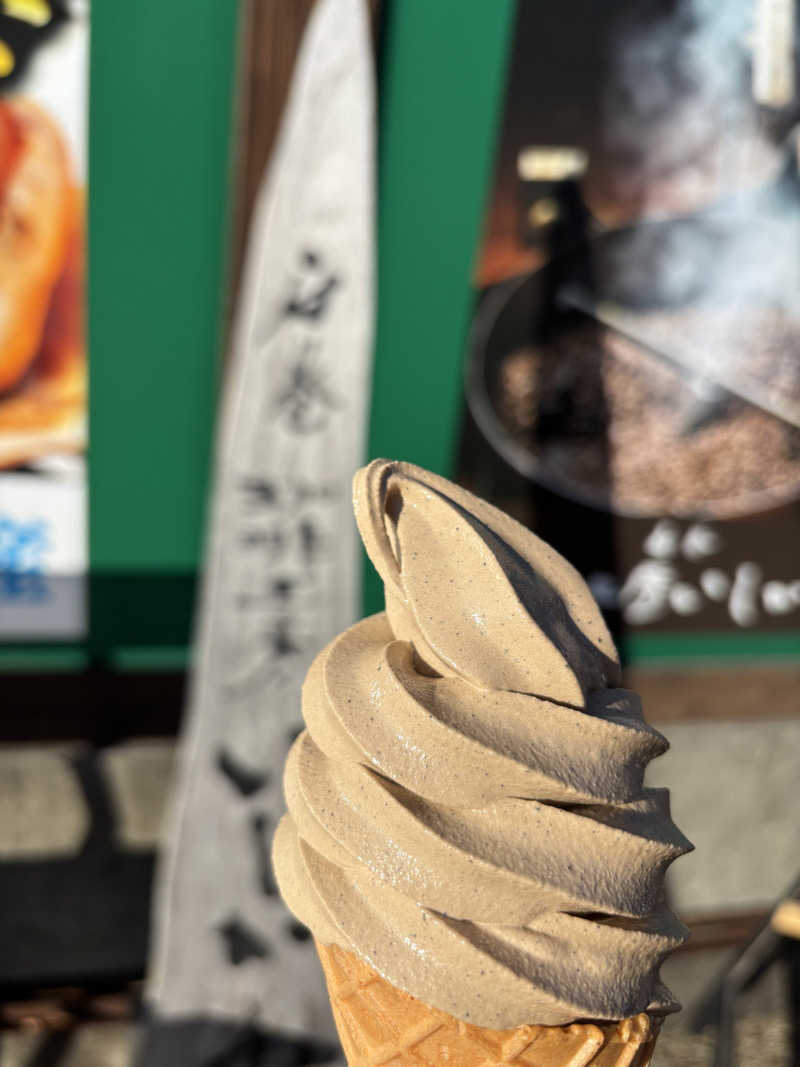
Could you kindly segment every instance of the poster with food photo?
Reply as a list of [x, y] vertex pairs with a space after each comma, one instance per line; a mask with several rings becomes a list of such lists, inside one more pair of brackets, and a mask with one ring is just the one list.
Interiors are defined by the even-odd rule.
[[5, 0], [0, 6], [0, 641], [77, 638], [85, 631], [86, 517], [86, 437], [87, 369], [84, 314], [85, 288], [86, 157], [89, 17], [88, 0]]
[[481, 293], [472, 329], [465, 379], [470, 418], [462, 452], [461, 479], [536, 529], [579, 566], [623, 637], [692, 636], [700, 650], [706, 635], [765, 635], [775, 648], [800, 632], [800, 218], [798, 30], [793, 0], [644, 0], [567, 0], [557, 6], [519, 3], [503, 120], [477, 278]]

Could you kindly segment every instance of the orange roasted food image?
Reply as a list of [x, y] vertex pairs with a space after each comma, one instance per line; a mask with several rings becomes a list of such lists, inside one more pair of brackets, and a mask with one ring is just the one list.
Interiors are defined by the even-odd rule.
[[16, 464], [53, 451], [72, 450], [83, 447], [83, 417], [85, 405], [85, 361], [83, 332], [82, 193], [74, 183], [66, 141], [55, 122], [35, 103], [22, 97], [0, 99], [0, 467]]

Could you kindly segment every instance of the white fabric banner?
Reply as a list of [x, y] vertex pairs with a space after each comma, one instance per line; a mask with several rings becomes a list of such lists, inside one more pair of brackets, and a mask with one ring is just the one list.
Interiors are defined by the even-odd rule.
[[158, 1016], [232, 1017], [285, 1031], [331, 1036], [334, 1032], [314, 945], [277, 897], [269, 859], [272, 834], [283, 808], [282, 769], [290, 743], [301, 726], [300, 686], [312, 658], [333, 636], [352, 623], [360, 610], [360, 551], [351, 507], [350, 478], [363, 461], [370, 380], [373, 308], [374, 116], [373, 64], [365, 0], [317, 0], [301, 46], [281, 132], [254, 215], [221, 426], [207, 571], [201, 606], [197, 654], [175, 812], [156, 900], [155, 937], [149, 999]]

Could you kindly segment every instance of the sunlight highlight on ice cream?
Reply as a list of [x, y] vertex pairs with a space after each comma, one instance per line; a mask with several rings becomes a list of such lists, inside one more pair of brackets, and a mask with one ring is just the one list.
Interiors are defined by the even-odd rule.
[[274, 863], [283, 899], [320, 942], [353, 951], [390, 983], [435, 1007], [482, 1027], [502, 1029], [529, 1023], [560, 1025], [578, 1019], [621, 1019], [646, 1010], [661, 1015], [678, 1007], [657, 975], [664, 956], [684, 940], [687, 932], [664, 904], [663, 877], [669, 863], [692, 847], [670, 820], [667, 792], [643, 786], [646, 764], [668, 747], [663, 737], [644, 722], [637, 695], [621, 688], [619, 664], [610, 636], [584, 581], [556, 552], [502, 512], [447, 481], [409, 464], [378, 460], [356, 475], [354, 501], [360, 533], [386, 588], [386, 612], [363, 620], [335, 639], [313, 662], [303, 690], [306, 729], [295, 742], [286, 767], [285, 786], [289, 811], [275, 836]]

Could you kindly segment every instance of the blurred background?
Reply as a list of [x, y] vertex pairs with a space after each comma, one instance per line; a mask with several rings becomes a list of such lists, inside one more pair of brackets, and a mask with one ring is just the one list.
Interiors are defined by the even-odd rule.
[[[333, 1062], [325, 1028], [260, 1008], [256, 992], [281, 953], [272, 926], [288, 922], [270, 884], [269, 836], [280, 810], [280, 772], [307, 662], [325, 640], [302, 597], [317, 595], [285, 568], [281, 540], [297, 542], [296, 566], [337, 562], [313, 493], [348, 500], [351, 469], [322, 452], [278, 451], [236, 436], [239, 393], [258, 353], [247, 340], [256, 309], [270, 301], [313, 331], [298, 340], [303, 359], [270, 364], [280, 407], [259, 409], [261, 423], [285, 421], [287, 440], [303, 441], [331, 428], [342, 456], [405, 458], [451, 477], [510, 512], [565, 554], [584, 574], [615, 632], [628, 685], [641, 693], [646, 716], [672, 743], [649, 772], [651, 783], [672, 789], [674, 819], [697, 850], [675, 866], [667, 882], [671, 904], [693, 932], [663, 977], [686, 1007], [670, 1021], [653, 1063], [800, 1064], [800, 123], [797, 11], [792, 0], [369, 0], [335, 23], [321, 0], [6, 0], [0, 4], [0, 1067]], [[247, 876], [212, 854], [192, 868], [191, 849], [163, 819], [176, 787], [190, 825], [199, 772], [189, 760], [177, 779], [179, 736], [204, 744], [210, 677], [193, 656], [193, 633], [204, 634], [204, 664], [213, 656], [216, 566], [226, 553], [257, 552], [237, 575], [271, 591], [239, 624], [262, 643], [246, 696], [229, 698], [254, 731], [272, 739], [249, 761], [243, 733], [208, 740], [242, 819], [242, 870], [258, 869], [268, 909], [259, 920], [223, 914], [221, 960], [245, 992], [213, 1034], [213, 982], [194, 1012], [169, 989], [175, 902], [153, 880], [190, 886]], [[350, 427], [337, 427], [343, 359], [323, 325], [327, 300], [358, 273], [364, 366], [348, 372], [357, 412]], [[312, 80], [328, 62], [333, 81], [364, 97], [359, 136], [332, 145], [315, 116], [336, 105]], [[341, 217], [367, 221], [354, 240], [346, 223], [338, 235], [345, 265], [338, 274], [307, 240], [332, 209], [311, 179], [324, 174], [347, 199]], [[381, 588], [361, 559], [338, 591], [344, 615], [381, 610]], [[231, 542], [222, 531], [226, 485], [239, 472], [250, 516]], [[300, 456], [306, 478], [279, 521], [253, 519], [256, 506], [281, 508], [283, 478]], [[208, 1027], [188, 1051], [186, 1032], [160, 1039], [162, 1017]], [[258, 273], [265, 249], [287, 261], [272, 293]], [[155, 875], [158, 844], [175, 851], [175, 865]], [[306, 930], [286, 935], [292, 953], [308, 953]]]

